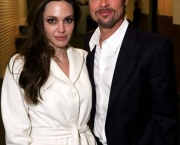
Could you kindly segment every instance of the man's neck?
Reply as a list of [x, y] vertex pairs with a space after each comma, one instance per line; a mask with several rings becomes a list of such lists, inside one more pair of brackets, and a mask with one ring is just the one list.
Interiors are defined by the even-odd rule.
[[101, 35], [99, 41], [100, 47], [102, 43], [102, 42], [107, 39], [116, 32], [116, 31], [122, 24], [124, 20], [125, 19], [123, 19], [119, 21], [111, 28], [104, 28], [100, 26], [99, 25]]

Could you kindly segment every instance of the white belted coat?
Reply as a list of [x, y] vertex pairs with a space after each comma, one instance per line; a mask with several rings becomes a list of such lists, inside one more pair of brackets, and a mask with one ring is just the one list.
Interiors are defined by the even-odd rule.
[[92, 94], [91, 87], [85, 61], [87, 53], [81, 49], [77, 49], [69, 47], [67, 51], [69, 62], [69, 77], [66, 76], [53, 59], [51, 59], [50, 66], [50, 75], [47, 81], [41, 90], [42, 98], [43, 98], [38, 105], [29, 105], [25, 102], [24, 97], [24, 93], [23, 89], [19, 86], [18, 81], [19, 75], [22, 69], [23, 65], [23, 61], [20, 57], [17, 61], [16, 59], [13, 69], [13, 76], [12, 73], [12, 66], [16, 55], [11, 58], [9, 66], [10, 70], [7, 67], [3, 81], [1, 107], [2, 105], [2, 116], [6, 134], [6, 145], [96, 145], [95, 140], [87, 124], [90, 117], [90, 112], [92, 103], [91, 96]]

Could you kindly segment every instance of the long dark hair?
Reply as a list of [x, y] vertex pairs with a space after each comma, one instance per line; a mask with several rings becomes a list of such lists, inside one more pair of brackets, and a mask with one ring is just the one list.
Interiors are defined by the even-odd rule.
[[51, 57], [53, 57], [55, 53], [53, 48], [49, 46], [48, 42], [49, 42], [47, 37], [45, 33], [43, 21], [43, 15], [46, 4], [52, 1], [65, 1], [71, 4], [73, 8], [74, 15], [74, 19], [75, 27], [80, 19], [80, 14], [81, 14], [79, 6], [75, 0], [33, 0], [32, 4], [31, 4], [27, 18], [28, 33], [28, 37], [26, 42], [24, 46], [23, 47], [22, 51], [18, 52], [23, 58], [24, 60], [24, 65], [21, 73], [19, 79], [19, 85], [24, 89], [25, 93], [25, 99], [27, 103], [36, 105], [40, 102], [39, 100], [39, 96], [41, 100], [42, 98], [40, 92], [41, 87], [44, 85], [48, 78], [50, 73], [50, 61]]

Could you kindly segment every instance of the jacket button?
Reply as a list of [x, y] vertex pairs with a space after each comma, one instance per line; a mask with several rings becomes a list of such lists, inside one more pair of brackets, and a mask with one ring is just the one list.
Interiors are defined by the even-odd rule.
[[76, 96], [76, 92], [71, 92], [70, 95], [71, 97], [75, 97]]
[[73, 118], [69, 121], [71, 125], [75, 125], [77, 123], [76, 118]]

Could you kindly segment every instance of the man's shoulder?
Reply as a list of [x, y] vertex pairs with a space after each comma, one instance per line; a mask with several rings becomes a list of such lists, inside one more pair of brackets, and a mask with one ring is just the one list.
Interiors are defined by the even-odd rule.
[[156, 39], [170, 39], [168, 37], [161, 34], [160, 34], [153, 32], [149, 31], [151, 30], [147, 30], [140, 28], [135, 27], [133, 23], [129, 20], [128, 19], [129, 24], [128, 29], [130, 30], [129, 33], [136, 33], [136, 35], [135, 36], [139, 38], [145, 39], [149, 38]]
[[137, 40], [147, 42], [153, 43], [161, 41], [170, 41], [172, 40], [168, 37], [167, 36], [156, 33], [141, 29], [138, 29], [137, 34]]

